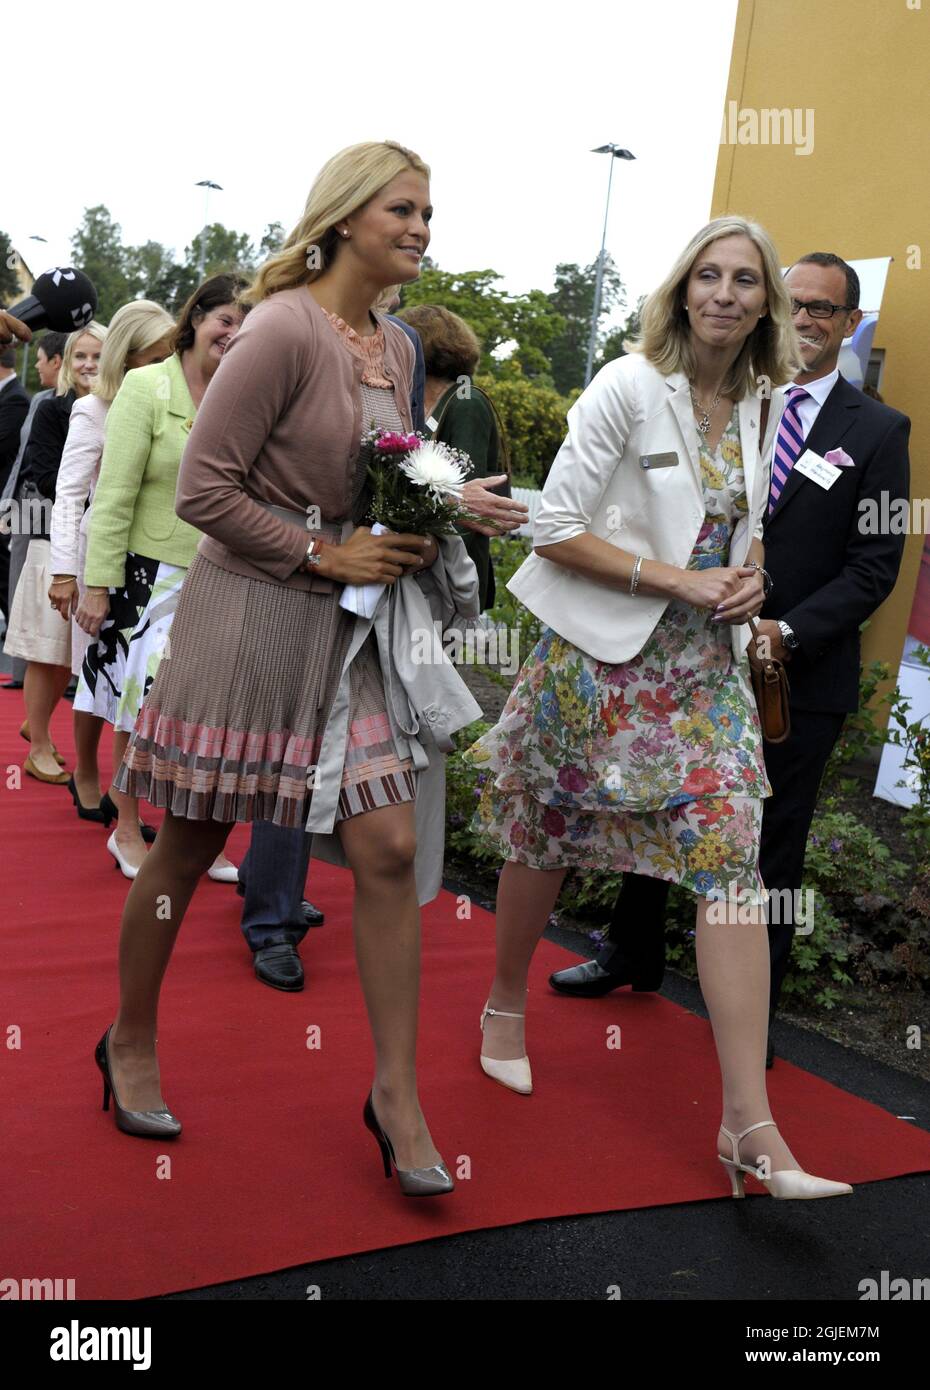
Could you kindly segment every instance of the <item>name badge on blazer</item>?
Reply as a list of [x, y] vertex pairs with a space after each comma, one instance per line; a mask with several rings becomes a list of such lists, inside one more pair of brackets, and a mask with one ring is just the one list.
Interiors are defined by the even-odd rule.
[[795, 471], [806, 477], [810, 478], [822, 488], [828, 491], [841, 474], [842, 469], [829, 462], [824, 458], [810, 450], [806, 450], [794, 464]]
[[641, 468], [648, 470], [676, 466], [680, 463], [676, 452], [666, 452], [641, 456], [639, 460]]

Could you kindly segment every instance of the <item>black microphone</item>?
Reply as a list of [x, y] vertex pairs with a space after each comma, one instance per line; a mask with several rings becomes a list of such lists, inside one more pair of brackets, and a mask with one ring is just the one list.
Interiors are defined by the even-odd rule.
[[10, 307], [8, 312], [34, 330], [45, 329], [66, 333], [85, 327], [93, 318], [97, 307], [97, 292], [91, 280], [81, 271], [71, 267], [55, 267], [42, 274], [34, 281], [31, 294]]

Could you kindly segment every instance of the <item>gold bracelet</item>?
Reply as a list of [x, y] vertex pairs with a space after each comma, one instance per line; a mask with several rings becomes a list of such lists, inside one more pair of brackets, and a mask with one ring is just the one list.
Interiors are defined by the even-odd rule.
[[639, 555], [636, 559], [633, 570], [630, 583], [630, 596], [635, 596], [638, 588], [640, 573], [643, 561], [643, 556]]

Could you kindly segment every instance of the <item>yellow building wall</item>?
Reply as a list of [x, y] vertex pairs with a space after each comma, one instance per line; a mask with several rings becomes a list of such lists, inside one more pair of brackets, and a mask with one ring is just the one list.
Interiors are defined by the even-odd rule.
[[[739, 0], [726, 100], [740, 110], [774, 108], [813, 112], [813, 146], [809, 154], [795, 154], [794, 145], [721, 143], [710, 216], [736, 212], [759, 220], [773, 236], [783, 265], [810, 251], [832, 251], [847, 259], [893, 256], [872, 348], [886, 350], [880, 390], [886, 402], [911, 417], [911, 484], [913, 496], [930, 497], [930, 132], [930, 0]], [[909, 536], [897, 586], [864, 633], [863, 660], [887, 659], [896, 673], [907, 628], [923, 537]], [[727, 122], [723, 138], [739, 137], [739, 125]], [[751, 135], [750, 117], [742, 126]]]

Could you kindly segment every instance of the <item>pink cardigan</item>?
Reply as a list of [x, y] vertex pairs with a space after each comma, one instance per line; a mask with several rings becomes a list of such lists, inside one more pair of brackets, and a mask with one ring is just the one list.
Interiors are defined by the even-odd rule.
[[[203, 398], [183, 454], [176, 494], [177, 515], [204, 533], [198, 549], [209, 561], [234, 572], [299, 588], [332, 589], [332, 580], [296, 572], [308, 546], [309, 532], [267, 511], [259, 501], [304, 513], [312, 505], [319, 506], [323, 522], [339, 523], [349, 518], [353, 469], [363, 430], [361, 380], [365, 363], [351, 354], [306, 286], [278, 292], [255, 306], [232, 341]], [[384, 372], [394, 385], [396, 406], [407, 430], [412, 430], [410, 396], [415, 353], [407, 334], [383, 316], [375, 315], [385, 337]]]

